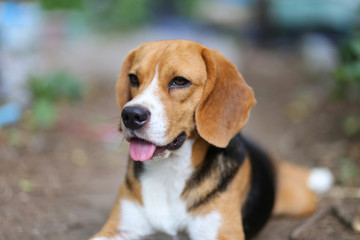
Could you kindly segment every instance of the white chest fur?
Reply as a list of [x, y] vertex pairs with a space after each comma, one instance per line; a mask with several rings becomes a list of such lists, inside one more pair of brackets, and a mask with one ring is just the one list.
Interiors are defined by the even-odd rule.
[[152, 162], [146, 162], [144, 172], [140, 179], [142, 186], [142, 192], [145, 214], [153, 228], [171, 235], [175, 235], [178, 231], [183, 229], [188, 221], [189, 216], [186, 211], [186, 207], [180, 197], [185, 185], [193, 170], [191, 166], [191, 155], [192, 141], [188, 140], [184, 144], [181, 149], [170, 157], [171, 158], [160, 160], [156, 160]]
[[121, 205], [122, 207], [121, 216], [120, 231], [126, 239], [139, 239], [144, 236], [158, 232], [162, 232], [174, 236], [182, 231], [187, 231], [192, 239], [216, 239], [217, 233], [221, 220], [220, 216], [216, 211], [201, 217], [192, 217], [187, 213], [185, 204], [180, 197], [187, 180], [193, 172], [191, 164], [191, 152], [193, 141], [187, 139], [183, 146], [166, 159], [156, 160], [150, 160], [144, 164], [144, 171], [140, 178], [142, 188], [143, 206], [129, 201], [122, 201]]

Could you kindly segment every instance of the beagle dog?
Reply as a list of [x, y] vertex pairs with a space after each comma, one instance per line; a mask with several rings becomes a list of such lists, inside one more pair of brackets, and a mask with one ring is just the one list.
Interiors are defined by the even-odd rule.
[[97, 240], [133, 240], [144, 239], [159, 232], [169, 235], [175, 239], [178, 234], [186, 234], [190, 240], [231, 240], [248, 239], [255, 235], [265, 224], [272, 214], [282, 214], [300, 216], [314, 212], [317, 202], [316, 192], [326, 191], [331, 185], [333, 175], [326, 169], [306, 169], [285, 162], [271, 161], [265, 152], [239, 133], [249, 118], [250, 111], [255, 103], [254, 94], [234, 65], [221, 54], [200, 44], [185, 40], [170, 40], [143, 44], [131, 52], [125, 59], [117, 84], [117, 102], [121, 111], [120, 130], [126, 140], [130, 143], [128, 167], [124, 182], [121, 186], [114, 206], [108, 219], [102, 230], [90, 239]]

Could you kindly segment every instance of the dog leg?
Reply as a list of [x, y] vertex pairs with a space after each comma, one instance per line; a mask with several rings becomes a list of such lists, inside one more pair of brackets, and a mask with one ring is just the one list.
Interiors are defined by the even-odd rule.
[[197, 221], [193, 222], [190, 227], [189, 232], [189, 236], [191, 240], [205, 239], [208, 240], [245, 240], [244, 232], [242, 226], [240, 213], [241, 212], [237, 211], [238, 213], [227, 214], [227, 218], [222, 218], [218, 213], [214, 213], [210, 214], [204, 218], [203, 217], [201, 222]]
[[275, 216], [276, 215], [303, 216], [311, 214], [315, 211], [317, 204], [317, 194], [325, 192], [332, 186], [333, 178], [329, 170], [325, 168], [319, 169], [311, 169], [303, 168], [287, 162], [277, 162], [277, 193], [274, 211]]
[[146, 220], [143, 213], [141, 205], [141, 201], [135, 197], [130, 192], [129, 187], [124, 183], [120, 188], [117, 198], [109, 217], [107, 221], [101, 230], [89, 240], [137, 240], [141, 239], [145, 236], [153, 234], [153, 230]]

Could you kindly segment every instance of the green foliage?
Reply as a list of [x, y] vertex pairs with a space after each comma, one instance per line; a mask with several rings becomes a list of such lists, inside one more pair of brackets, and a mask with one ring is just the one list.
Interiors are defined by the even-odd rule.
[[44, 10], [55, 10], [59, 9], [64, 10], [78, 10], [78, 12], [89, 27], [101, 32], [124, 31], [133, 29], [135, 27], [150, 23], [154, 20], [173, 14], [180, 16], [188, 17], [192, 16], [194, 7], [200, 0], [184, 0], [180, 1], [172, 0], [85, 0], [39, 0]]
[[341, 158], [339, 161], [339, 179], [343, 184], [352, 185], [356, 180], [359, 174], [359, 170], [355, 164], [349, 159], [345, 158]]
[[83, 6], [83, 0], [40, 0], [41, 6], [46, 10], [69, 9], [81, 9]]
[[80, 99], [82, 96], [82, 87], [79, 81], [73, 76], [67, 73], [63, 72], [56, 72], [56, 73], [41, 77], [35, 76], [31, 77], [29, 85], [29, 88], [35, 99], [46, 99], [53, 102], [57, 102], [61, 100], [68, 100], [72, 101]]
[[58, 72], [56, 73], [41, 77], [31, 77], [29, 84], [29, 89], [32, 94], [33, 98], [33, 103], [31, 111], [31, 120], [33, 126], [40, 128], [50, 128], [56, 123], [57, 117], [57, 104], [61, 101], [67, 101], [72, 102], [81, 99], [83, 95], [82, 86], [76, 78], [66, 73], [62, 72]]
[[348, 98], [359, 98], [360, 100], [360, 33], [352, 37], [344, 43], [340, 50], [341, 63], [335, 72], [336, 87], [334, 93], [336, 97], [343, 98], [347, 97]]
[[85, 10], [88, 14], [90, 24], [95, 27], [101, 31], [116, 30], [126, 30], [144, 23], [149, 19], [150, 15], [149, 0], [110, 0], [102, 1], [92, 0], [87, 2], [87, 5]]
[[360, 128], [360, 118], [354, 115], [349, 115], [351, 116], [347, 116], [343, 122], [343, 129], [344, 133], [346, 136], [350, 136], [354, 135], [359, 132]]
[[57, 118], [57, 114], [56, 107], [55, 103], [49, 100], [44, 98], [41, 98], [34, 101], [33, 106], [32, 112], [33, 114], [33, 123], [37, 126], [41, 127], [42, 128], [51, 128], [55, 123]]

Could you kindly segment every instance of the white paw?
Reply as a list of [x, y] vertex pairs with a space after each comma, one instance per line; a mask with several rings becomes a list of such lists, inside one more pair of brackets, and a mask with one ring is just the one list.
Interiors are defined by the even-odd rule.
[[325, 193], [327, 191], [332, 187], [334, 180], [334, 178], [331, 172], [328, 168], [313, 168], [311, 171], [308, 181], [308, 187], [313, 191], [319, 194]]

